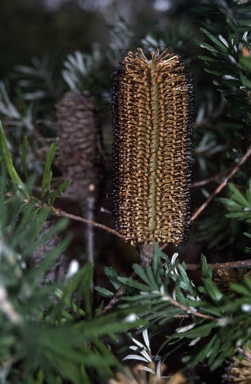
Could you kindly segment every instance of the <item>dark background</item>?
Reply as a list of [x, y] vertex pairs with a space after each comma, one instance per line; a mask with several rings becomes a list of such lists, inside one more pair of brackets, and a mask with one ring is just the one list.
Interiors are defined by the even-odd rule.
[[31, 57], [36, 56], [40, 58], [46, 54], [57, 54], [62, 57], [77, 50], [89, 52], [94, 41], [105, 45], [108, 39], [108, 25], [115, 25], [118, 19], [122, 17], [134, 31], [136, 30], [141, 36], [160, 28], [168, 28], [173, 15], [182, 12], [185, 8], [189, 8], [194, 3], [180, 0], [105, 0], [0, 0], [0, 78], [4, 77], [17, 64], [30, 64]]

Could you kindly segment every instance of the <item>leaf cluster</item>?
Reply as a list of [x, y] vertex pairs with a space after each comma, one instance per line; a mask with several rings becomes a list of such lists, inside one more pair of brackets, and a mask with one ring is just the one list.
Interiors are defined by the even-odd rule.
[[[209, 267], [203, 255], [201, 260], [202, 268], [202, 277], [200, 286], [195, 286], [187, 274], [184, 263], [177, 262], [177, 254], [169, 261], [168, 257], [155, 248], [153, 266], [148, 266], [144, 269], [138, 265], [134, 265], [134, 271], [138, 274], [138, 279], [120, 277], [119, 280], [127, 287], [134, 290], [134, 293], [126, 296], [121, 300], [120, 307], [124, 309], [129, 308], [148, 321], [148, 331], [153, 338], [160, 337], [159, 331], [163, 335], [163, 329], [170, 329], [172, 333], [166, 333], [165, 340], [160, 347], [158, 353], [164, 359], [176, 350], [181, 350], [183, 354], [183, 361], [193, 366], [205, 361], [213, 371], [233, 354], [235, 346], [245, 344], [250, 337], [251, 327], [250, 317], [246, 315], [251, 309], [251, 285], [250, 278], [245, 278], [243, 285], [233, 283], [232, 290], [229, 294], [223, 294], [213, 280], [211, 267]], [[138, 333], [142, 333], [143, 328], [139, 328]], [[167, 354], [163, 351], [168, 348]], [[238, 298], [234, 294], [238, 292]]]
[[249, 224], [251, 223], [251, 180], [250, 178], [248, 184], [248, 188], [245, 192], [245, 194], [241, 193], [241, 192], [234, 184], [230, 183], [228, 185], [231, 194], [230, 198], [221, 198], [220, 200], [227, 208], [229, 212], [226, 215], [227, 218], [232, 218], [244, 221]]
[[[202, 272], [200, 284], [194, 285], [184, 263], [179, 262], [176, 254], [170, 259], [156, 247], [153, 263], [144, 269], [138, 265], [134, 265], [135, 278], [121, 276], [110, 267], [105, 267], [105, 271], [115, 291], [124, 286], [125, 293], [118, 306], [109, 314], [102, 314], [103, 304], [95, 309], [92, 298], [93, 265], [86, 263], [75, 275], [66, 277], [63, 281], [42, 286], [41, 282], [66, 248], [69, 242], [68, 237], [45, 254], [40, 265], [30, 270], [29, 262], [34, 252], [42, 245], [66, 228], [66, 221], [60, 221], [52, 226], [48, 232], [43, 233], [43, 227], [51, 211], [50, 207], [68, 185], [68, 181], [61, 184], [54, 192], [51, 188], [53, 177], [51, 169], [56, 149], [56, 142], [48, 149], [44, 167], [40, 167], [40, 180], [32, 173], [36, 151], [48, 133], [44, 127], [54, 127], [55, 104], [66, 88], [91, 91], [108, 117], [111, 77], [116, 62], [129, 48], [134, 49], [140, 40], [143, 48], [150, 49], [168, 45], [176, 52], [191, 54], [190, 62], [194, 64], [199, 48], [194, 45], [194, 37], [198, 36], [196, 26], [181, 22], [173, 22], [171, 29], [163, 28], [156, 33], [148, 33], [140, 39], [122, 19], [116, 26], [110, 27], [109, 48], [95, 43], [90, 53], [77, 51], [67, 56], [57, 72], [49, 59], [33, 60], [31, 66], [18, 66], [12, 80], [16, 81], [17, 91], [14, 98], [7, 82], [0, 84], [0, 113], [4, 123], [4, 131], [0, 125], [1, 189], [0, 243], [1, 261], [0, 284], [0, 357], [3, 382], [46, 383], [103, 383], [113, 376], [113, 368], [120, 365], [116, 356], [111, 350], [110, 344], [122, 346], [117, 334], [123, 335], [124, 347], [132, 347], [126, 336], [128, 329], [133, 334], [133, 356], [138, 355], [144, 363], [168, 360], [169, 354], [182, 353], [184, 363], [190, 366], [202, 363], [213, 370], [222, 365], [225, 360], [233, 355], [235, 348], [250, 341], [251, 282], [247, 276], [241, 284], [233, 284], [228, 294], [218, 289], [204, 255], [201, 259]], [[198, 102], [195, 129], [196, 177], [213, 177], [218, 184], [242, 156], [249, 142], [251, 73], [250, 4], [239, 1], [212, 0], [200, 2], [196, 8], [203, 27], [200, 34], [201, 63], [205, 63], [207, 74], [203, 84], [197, 79]], [[200, 233], [196, 230], [195, 237], [213, 248], [234, 244], [242, 229], [250, 226], [251, 188], [248, 165], [240, 170], [225, 196], [208, 209], [208, 216], [200, 224]], [[110, 301], [114, 296], [113, 290], [96, 286], [96, 292]], [[42, 192], [40, 201], [31, 194], [35, 181]], [[206, 186], [199, 189], [204, 200], [213, 189]], [[156, 339], [159, 346], [155, 357], [151, 351], [151, 343], [156, 344]], [[33, 146], [31, 151], [27, 139], [22, 139], [25, 132]], [[145, 343], [134, 342], [141, 333]], [[42, 118], [43, 131], [38, 129], [38, 119]], [[210, 84], [212, 78], [221, 95]]]
[[225, 17], [224, 30], [216, 35], [204, 28], [200, 29], [208, 40], [199, 44], [208, 54], [199, 56], [207, 64], [206, 71], [212, 74], [215, 78], [214, 83], [225, 95], [235, 109], [230, 114], [236, 118], [240, 118], [250, 125], [250, 114], [246, 111], [250, 104], [250, 100], [249, 95], [251, 82], [250, 81], [250, 51], [251, 47], [250, 34], [250, 22], [251, 10], [250, 5], [245, 5], [234, 2], [231, 8], [225, 1], [212, 1], [211, 3], [213, 8], [222, 13]]
[[[145, 322], [141, 320], [127, 318], [131, 312], [129, 309], [117, 311], [101, 317], [102, 304], [94, 311], [92, 304], [93, 264], [87, 263], [72, 276], [69, 272], [63, 281], [51, 283], [44, 278], [67, 247], [69, 243], [69, 235], [42, 255], [42, 261], [34, 267], [30, 267], [34, 252], [42, 245], [49, 241], [53, 242], [54, 237], [66, 228], [67, 222], [63, 220], [51, 225], [48, 231], [43, 233], [43, 229], [50, 212], [50, 206], [66, 185], [62, 185], [57, 191], [50, 192], [51, 164], [57, 145], [52, 145], [47, 156], [41, 188], [42, 194], [42, 202], [33, 197], [28, 186], [23, 182], [14, 167], [3, 130], [0, 124], [0, 155], [3, 161], [1, 169], [0, 186], [0, 206], [1, 210], [0, 227], [0, 245], [1, 261], [0, 284], [0, 321], [1, 327], [0, 358], [3, 368], [4, 384], [9, 380], [27, 383], [62, 383], [66, 380], [70, 383], [92, 383], [96, 380], [106, 381], [113, 376], [112, 367], [119, 366], [118, 360], [108, 347], [108, 340], [117, 340], [117, 334]], [[26, 145], [24, 145], [23, 162], [25, 164]], [[107, 340], [106, 344], [103, 343], [103, 337]]]

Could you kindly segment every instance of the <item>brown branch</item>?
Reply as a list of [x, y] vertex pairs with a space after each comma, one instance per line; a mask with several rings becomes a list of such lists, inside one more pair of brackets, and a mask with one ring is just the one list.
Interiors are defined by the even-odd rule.
[[246, 161], [251, 154], [251, 146], [241, 159], [238, 164], [237, 164], [223, 181], [210, 196], [197, 210], [192, 216], [190, 222], [194, 221], [200, 214], [208, 205], [213, 199], [216, 195], [220, 193], [222, 189], [226, 186], [228, 182], [235, 174], [239, 169]]
[[[214, 198], [216, 195], [220, 193], [222, 189], [226, 186], [228, 182], [235, 174], [239, 169], [246, 161], [251, 154], [251, 146], [244, 155], [239, 162], [232, 170], [228, 175], [223, 181], [210, 196], [195, 212], [192, 216], [190, 220], [190, 222], [194, 221], [208, 205]], [[163, 244], [160, 248], [160, 250], [162, 250], [169, 244]]]
[[[227, 262], [221, 263], [219, 263], [207, 264], [213, 268], [211, 269], [219, 269], [238, 268], [251, 267], [251, 259], [245, 259], [247, 260], [237, 261]], [[199, 263], [195, 263], [197, 264], [186, 264], [186, 270], [200, 270], [201, 268], [201, 264]]]
[[65, 217], [73, 220], [82, 222], [86, 224], [92, 225], [96, 227], [100, 228], [122, 239], [124, 239], [123, 235], [121, 234], [117, 231], [105, 225], [86, 219], [82, 217], [71, 214], [64, 211], [62, 209], [53, 207], [43, 203], [40, 203], [36, 205], [41, 208], [46, 208], [51, 210], [57, 216], [61, 217]]
[[[121, 285], [121, 286], [110, 301], [108, 303], [101, 312], [100, 315], [104, 315], [105, 314], [115, 307], [119, 300], [121, 296], [123, 296], [125, 288], [124, 285]], [[134, 279], [138, 276], [136, 272], [133, 272], [129, 277], [129, 278]]]
[[187, 307], [184, 305], [173, 299], [169, 296], [165, 295], [167, 301], [168, 301], [175, 306], [180, 308], [186, 312], [191, 314], [192, 315], [203, 318], [211, 320], [218, 320], [218, 319], [210, 315], [207, 315], [196, 311], [192, 311]]
[[195, 182], [192, 184], [192, 188], [195, 188], [203, 186], [209, 183], [214, 182], [220, 183], [220, 180], [222, 176], [229, 172], [229, 169], [225, 169], [225, 170], [209, 178]]
[[[139, 246], [139, 255], [140, 253], [139, 263], [142, 268], [146, 268], [145, 267], [152, 262], [154, 249], [154, 245], [152, 244], [143, 244]], [[111, 300], [109, 302], [106, 307], [102, 310], [101, 315], [102, 315], [106, 313], [115, 307], [118, 302], [120, 298], [124, 293], [124, 285], [122, 285]], [[138, 276], [136, 272], [133, 272], [129, 277], [129, 278], [134, 279]]]
[[[206, 319], [211, 320], [218, 320], [215, 317], [208, 315], [195, 311], [191, 311], [189, 308], [175, 300], [170, 297], [171, 296], [164, 295], [167, 301], [168, 301], [175, 306], [180, 308], [184, 311], [188, 313], [191, 312], [191, 316], [192, 315]], [[102, 311], [100, 315], [104, 315], [115, 307], [121, 297], [124, 293], [124, 285], [122, 285], [113, 297]], [[129, 278], [134, 279], [138, 276], [136, 272], [133, 272], [129, 277]]]
[[[211, 195], [197, 210], [192, 216], [190, 222], [194, 221], [208, 205], [219, 192], [226, 186], [228, 182], [245, 162], [251, 154], [251, 146], [246, 153], [239, 162], [232, 170], [220, 185], [216, 189]], [[124, 239], [123, 235], [107, 226], [86, 219], [75, 215], [64, 212], [62, 209], [53, 207], [54, 206], [48, 206], [44, 204], [40, 204], [41, 207], [46, 207], [52, 210], [56, 216], [64, 217], [98, 227], [108, 232], [109, 232], [122, 239]], [[153, 255], [153, 248], [151, 247], [144, 246], [140, 248], [140, 264], [143, 268], [150, 263], [151, 263]], [[234, 268], [242, 266], [242, 267], [251, 265], [251, 260], [246, 260], [244, 261], [233, 262], [210, 264], [212, 268], [216, 269], [225, 268]], [[124, 293], [124, 285], [122, 285], [101, 313], [101, 316], [105, 314], [115, 307], [118, 302], [120, 298]], [[169, 297], [168, 299], [172, 304], [181, 308], [186, 311], [190, 309], [186, 307]], [[187, 270], [196, 270], [201, 269], [200, 264], [187, 264], [186, 267]], [[199, 317], [215, 320], [215, 318], [211, 316], [202, 314], [198, 312], [194, 312], [193, 314]], [[134, 271], [130, 276], [130, 278], [135, 279], [137, 275]], [[159, 249], [163, 250], [167, 244], [163, 244]]]

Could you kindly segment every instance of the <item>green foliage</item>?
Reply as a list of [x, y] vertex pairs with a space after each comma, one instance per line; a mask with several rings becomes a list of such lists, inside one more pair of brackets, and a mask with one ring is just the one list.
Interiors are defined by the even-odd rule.
[[[105, 138], [107, 154], [111, 152], [110, 90], [112, 73], [116, 63], [126, 51], [141, 45], [144, 50], [167, 46], [173, 51], [184, 55], [194, 74], [197, 99], [194, 142], [195, 146], [194, 180], [196, 189], [193, 207], [194, 211], [208, 198], [245, 154], [250, 144], [251, 39], [251, 2], [217, 0], [203, 1], [195, 0], [176, 3], [171, 14], [163, 13], [159, 24], [149, 21], [144, 28], [136, 24], [132, 26], [121, 19], [108, 28], [109, 39], [91, 43], [83, 32], [82, 44], [75, 44], [74, 32], [75, 26], [71, 28], [70, 48], [63, 56], [43, 55], [45, 50], [33, 51], [39, 58], [32, 59], [29, 66], [20, 54], [20, 61], [7, 80], [0, 82], [0, 116], [3, 122], [0, 128], [0, 154], [1, 164], [0, 187], [0, 246], [1, 260], [0, 283], [0, 379], [2, 383], [96, 383], [105, 384], [113, 375], [113, 369], [120, 367], [120, 356], [115, 350], [129, 351], [125, 359], [138, 360], [144, 364], [168, 362], [169, 356], [178, 353], [186, 367], [202, 365], [207, 372], [223, 366], [226, 359], [232, 356], [237, 346], [248, 345], [250, 338], [251, 284], [248, 275], [241, 282], [232, 284], [227, 293], [224, 286], [218, 286], [213, 273], [204, 256], [201, 257], [201, 272], [194, 283], [184, 261], [179, 263], [176, 252], [170, 260], [156, 245], [153, 263], [144, 268], [134, 263], [134, 278], [125, 275], [119, 249], [103, 251], [111, 257], [111, 264], [120, 267], [121, 274], [109, 265], [103, 269], [111, 284], [93, 287], [93, 278], [97, 272], [90, 263], [85, 263], [73, 276], [66, 270], [65, 279], [53, 283], [46, 280], [47, 273], [59, 262], [69, 243], [67, 222], [63, 220], [52, 224], [47, 232], [43, 231], [47, 218], [51, 219], [51, 206], [69, 184], [67, 180], [53, 189], [53, 160], [56, 153], [56, 142], [51, 145], [51, 138], [56, 136], [55, 111], [56, 104], [67, 88], [83, 91], [88, 90], [95, 96], [102, 114], [101, 128]], [[248, 159], [221, 194], [220, 198], [215, 198], [193, 224], [190, 243], [181, 252], [186, 260], [198, 260], [202, 245], [206, 257], [218, 257], [217, 262], [241, 258], [250, 248], [251, 197], [250, 163]], [[124, 285], [124, 294], [113, 309], [105, 313], [103, 302], [97, 305], [93, 297], [93, 290], [108, 301], [114, 299], [114, 293]], [[53, 243], [55, 236], [60, 236], [60, 242], [43, 253], [42, 262], [34, 267], [31, 262], [35, 253], [49, 241]], [[64, 17], [77, 14], [72, 11], [67, 15], [67, 7], [54, 17], [64, 26]], [[99, 233], [96, 239], [97, 248], [102, 249], [102, 239]], [[29, 38], [20, 39], [23, 48], [32, 35], [29, 31]], [[40, 152], [47, 153], [41, 161]], [[108, 185], [112, 179], [107, 171]], [[99, 250], [101, 263], [105, 260]], [[10, 15], [18, 11], [9, 9]], [[34, 196], [35, 187], [39, 193]]]
[[224, 33], [215, 35], [204, 28], [201, 29], [209, 42], [203, 42], [199, 45], [207, 51], [207, 56], [201, 55], [200, 58], [207, 64], [206, 71], [214, 75], [215, 79], [213, 84], [217, 85], [218, 89], [224, 93], [235, 109], [230, 113], [236, 117], [240, 117], [250, 125], [251, 117], [248, 111], [250, 104], [249, 94], [250, 86], [250, 65], [248, 64], [251, 58], [243, 57], [245, 50], [250, 53], [251, 45], [250, 34], [251, 30], [251, 26], [248, 20], [251, 14], [251, 10], [250, 5], [244, 5], [235, 4], [232, 10], [225, 1], [220, 2], [212, 1], [212, 7], [223, 13], [226, 18], [226, 23], [222, 32]]
[[[155, 249], [153, 266], [147, 266], [145, 270], [137, 265], [133, 266], [139, 277], [138, 281], [130, 278], [120, 278], [122, 283], [134, 289], [134, 294], [123, 298], [120, 307], [124, 309], [130, 307], [132, 311], [137, 302], [141, 301], [140, 317], [149, 321], [148, 332], [153, 331], [153, 338], [157, 338], [159, 329], [162, 334], [167, 324], [174, 329], [171, 335], [166, 333], [166, 339], [161, 346], [158, 353], [164, 358], [177, 349], [183, 350], [183, 360], [193, 366], [206, 361], [212, 370], [220, 366], [225, 360], [233, 354], [235, 346], [246, 343], [250, 336], [251, 325], [249, 313], [251, 309], [251, 287], [250, 278], [246, 278], [243, 285], [236, 284], [232, 286], [233, 291], [239, 294], [238, 298], [234, 298], [231, 292], [226, 295], [221, 292], [216, 284], [212, 279], [212, 271], [203, 255], [201, 260], [202, 270], [201, 285], [196, 287], [187, 275], [184, 263], [178, 263], [176, 254], [169, 262], [168, 256]], [[168, 354], [162, 354], [162, 348], [169, 348]], [[142, 332], [141, 327], [137, 332]]]
[[230, 183], [228, 185], [231, 194], [231, 198], [221, 198], [220, 200], [227, 208], [230, 213], [227, 213], [226, 216], [228, 218], [233, 218], [239, 220], [244, 221], [249, 224], [251, 223], [251, 179], [249, 179], [249, 183], [248, 188], [245, 193], [246, 194], [242, 194], [240, 191], [234, 184]]
[[[126, 332], [132, 327], [144, 324], [144, 320], [130, 319], [131, 310], [119, 310], [102, 317], [98, 315], [102, 309], [97, 307], [96, 316], [93, 312], [92, 298], [93, 265], [87, 262], [77, 273], [60, 282], [42, 284], [45, 275], [53, 266], [69, 243], [69, 236], [43, 255], [43, 259], [39, 265], [30, 269], [29, 265], [35, 251], [41, 246], [65, 229], [67, 223], [64, 219], [53, 225], [43, 236], [42, 231], [50, 211], [31, 195], [14, 168], [3, 130], [1, 128], [1, 155], [4, 161], [1, 169], [0, 192], [0, 243], [1, 261], [0, 284], [0, 319], [1, 327], [0, 359], [5, 368], [1, 372], [2, 382], [43, 383], [67, 382], [76, 384], [93, 382], [101, 379], [106, 381], [112, 374], [111, 367], [120, 365], [118, 360], [102, 340], [104, 336], [108, 340], [117, 340], [118, 332]], [[45, 203], [52, 203], [55, 196], [50, 194], [51, 171], [50, 166], [56, 147], [54, 143], [48, 153], [41, 187]], [[23, 164], [27, 150], [27, 141], [23, 143]], [[8, 171], [11, 181], [7, 180], [6, 173]]]
[[20, 178], [15, 169], [13, 164], [11, 155], [8, 146], [7, 142], [5, 138], [4, 133], [1, 122], [0, 123], [0, 135], [1, 153], [2, 157], [5, 162], [8, 172], [14, 187], [17, 191], [21, 191], [25, 198], [29, 196], [29, 192], [27, 191], [26, 187]]
[[53, 100], [57, 100], [63, 93], [63, 84], [57, 68], [58, 62], [58, 58], [54, 56], [45, 55], [41, 60], [36, 57], [31, 59], [31, 66], [25, 65], [19, 65], [15, 66], [15, 71], [11, 75], [12, 79], [14, 79], [17, 85], [22, 91], [22, 95], [24, 100], [29, 101], [38, 101], [43, 100], [44, 104], [46, 101], [53, 102]]

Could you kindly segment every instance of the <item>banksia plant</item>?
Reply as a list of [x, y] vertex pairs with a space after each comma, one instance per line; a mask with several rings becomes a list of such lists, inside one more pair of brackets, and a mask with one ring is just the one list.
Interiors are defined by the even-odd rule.
[[116, 375], [116, 379], [111, 379], [108, 384], [187, 384], [187, 380], [184, 375], [179, 372], [173, 375], [168, 376], [164, 376], [162, 371], [162, 367], [167, 368], [162, 364], [161, 368], [158, 373], [156, 368], [157, 368], [154, 364], [150, 364], [146, 366], [141, 364], [137, 364], [134, 368], [130, 369], [126, 367], [123, 372], [118, 372]]
[[84, 207], [86, 206], [86, 199], [89, 194], [94, 192], [97, 193], [103, 177], [104, 169], [104, 165], [102, 152], [101, 135], [95, 103], [87, 92], [83, 93], [76, 91], [68, 91], [57, 105], [58, 143], [58, 148], [57, 165], [65, 178], [71, 180], [71, 184], [67, 190], [75, 198], [79, 200], [80, 204]]
[[193, 83], [191, 75], [188, 71], [182, 58], [166, 49], [162, 52], [152, 52], [149, 60], [140, 48], [136, 51], [128, 53], [114, 75], [113, 90], [113, 148], [114, 182], [113, 188], [115, 228], [123, 235], [126, 241], [132, 244], [171, 243], [179, 246], [184, 240], [189, 226], [190, 214], [190, 198], [192, 155], [193, 100]]
[[225, 374], [223, 379], [223, 383], [227, 383], [250, 384], [251, 382], [251, 352], [250, 348], [245, 345], [241, 348], [238, 348], [238, 351], [236, 351], [235, 355], [232, 359], [230, 364], [227, 370], [228, 372]]
[[[78, 91], [69, 91], [57, 105], [58, 133], [59, 142], [58, 149], [57, 166], [61, 171], [64, 178], [71, 180], [71, 185], [67, 188], [67, 192], [71, 194], [72, 198], [78, 201], [82, 209], [82, 213], [88, 220], [94, 220], [94, 213], [97, 199], [99, 195], [101, 185], [104, 179], [104, 161], [102, 147], [101, 133], [95, 104], [88, 92], [82, 93]], [[94, 241], [93, 226], [87, 225], [85, 234], [87, 247], [87, 257], [91, 262], [94, 258]]]

